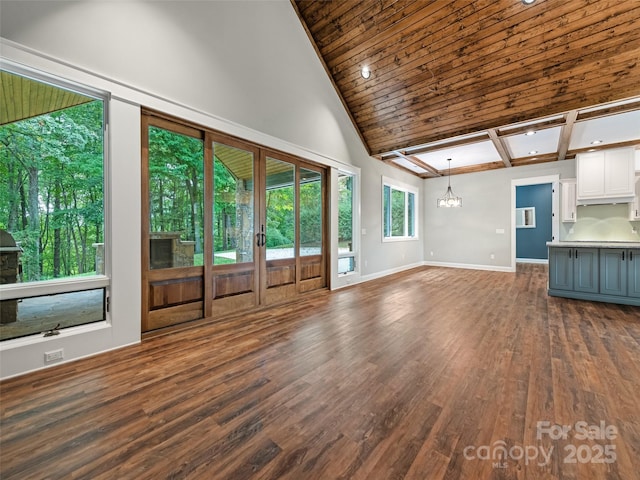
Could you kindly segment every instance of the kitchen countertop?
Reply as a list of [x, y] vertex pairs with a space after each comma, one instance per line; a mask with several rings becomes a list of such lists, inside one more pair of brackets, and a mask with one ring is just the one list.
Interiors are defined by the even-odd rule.
[[545, 244], [549, 247], [574, 247], [597, 248], [640, 248], [640, 242], [626, 241], [561, 241], [559, 242], [548, 242]]

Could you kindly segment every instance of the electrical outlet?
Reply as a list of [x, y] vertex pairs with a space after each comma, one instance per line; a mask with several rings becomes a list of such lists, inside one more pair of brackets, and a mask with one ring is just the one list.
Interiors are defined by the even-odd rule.
[[490, 254], [490, 259], [494, 260], [495, 258], [495, 254], [491, 253], [493, 254]]
[[44, 359], [45, 363], [50, 363], [56, 361], [62, 360], [64, 358], [64, 354], [63, 349], [59, 349], [54, 351], [46, 352], [44, 354]]

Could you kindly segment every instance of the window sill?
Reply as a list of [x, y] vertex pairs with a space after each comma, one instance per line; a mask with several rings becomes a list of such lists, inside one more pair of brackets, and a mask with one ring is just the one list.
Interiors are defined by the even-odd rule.
[[420, 237], [416, 236], [413, 236], [415, 237], [383, 237], [382, 242], [385, 243], [397, 242], [414, 241], [418, 241]]
[[109, 277], [102, 275], [96, 275], [96, 276], [80, 278], [69, 278], [27, 283], [18, 283], [3, 285], [0, 289], [0, 300], [6, 300], [64, 293], [108, 287], [110, 282]]
[[111, 329], [111, 324], [107, 321], [99, 321], [88, 324], [70, 327], [60, 330], [60, 334], [55, 336], [45, 337], [40, 333], [24, 337], [6, 340], [0, 342], [0, 352], [20, 348], [31, 345], [46, 343], [52, 340], [55, 340], [67, 338], [77, 335], [81, 335], [90, 332]]

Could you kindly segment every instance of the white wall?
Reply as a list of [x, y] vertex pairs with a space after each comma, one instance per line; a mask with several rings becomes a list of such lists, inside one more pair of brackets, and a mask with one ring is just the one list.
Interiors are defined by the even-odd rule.
[[424, 209], [425, 262], [429, 264], [482, 268], [507, 271], [512, 269], [512, 180], [558, 175], [562, 178], [575, 178], [575, 161], [570, 161], [555, 162], [452, 176], [451, 185], [455, 194], [463, 198], [463, 208], [436, 208], [436, 200], [445, 193], [448, 181], [446, 177], [425, 180]]
[[112, 323], [90, 331], [81, 328], [71, 336], [66, 332], [58, 338], [0, 345], [3, 378], [42, 367], [44, 351], [65, 347], [65, 358], [69, 360], [140, 341], [140, 105], [151, 107], [221, 131], [335, 167], [344, 164], [361, 168], [361, 226], [366, 232], [360, 240], [363, 277], [370, 278], [418, 264], [423, 260], [423, 242], [382, 243], [381, 212], [381, 175], [394, 178], [422, 189], [422, 180], [369, 157], [323, 69], [290, 3], [286, 0], [209, 2], [135, 2], [0, 1], [0, 53], [4, 59], [111, 93], [111, 151], [112, 189], [111, 196], [113, 280]]

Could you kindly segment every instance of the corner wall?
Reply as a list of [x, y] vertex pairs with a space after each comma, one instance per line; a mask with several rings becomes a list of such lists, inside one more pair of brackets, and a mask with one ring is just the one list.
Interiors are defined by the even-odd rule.
[[425, 263], [428, 264], [505, 271], [512, 271], [512, 210], [511, 206], [512, 180], [553, 175], [560, 175], [560, 178], [575, 178], [575, 160], [556, 162], [451, 176], [451, 185], [454, 192], [463, 198], [463, 208], [436, 208], [436, 200], [446, 192], [448, 178], [444, 177], [425, 180], [424, 208], [425, 250]]
[[359, 238], [362, 277], [371, 278], [421, 264], [423, 257], [423, 241], [382, 243], [382, 175], [413, 185], [422, 193], [423, 180], [369, 157], [290, 4], [287, 0], [226, 2], [117, 2], [15, 1], [0, 1], [0, 55], [6, 59], [49, 74], [111, 93], [110, 163], [112, 171], [109, 208], [112, 221], [112, 274], [111, 322], [96, 329], [79, 329], [71, 336], [69, 331], [56, 338], [0, 345], [1, 375], [2, 379], [43, 367], [43, 352], [63, 347], [68, 361], [140, 341], [140, 105], [152, 108], [335, 168], [345, 164], [361, 168], [361, 229], [367, 232]]

